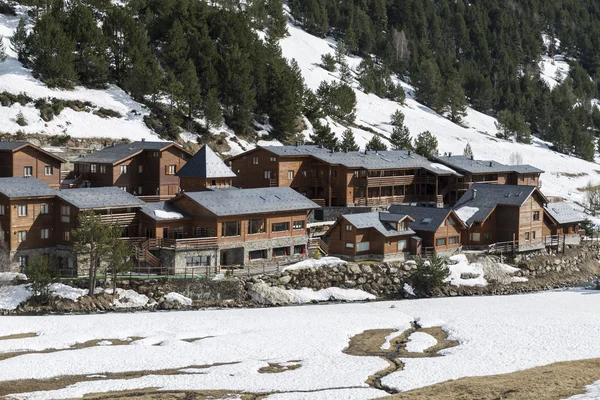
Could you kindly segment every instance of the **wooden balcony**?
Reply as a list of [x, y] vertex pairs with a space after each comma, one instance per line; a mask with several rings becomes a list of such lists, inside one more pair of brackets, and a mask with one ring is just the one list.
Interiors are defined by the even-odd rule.
[[405, 185], [420, 184], [436, 184], [436, 178], [432, 176], [423, 176], [407, 175], [405, 176], [394, 176], [372, 177], [362, 178], [359, 180], [359, 184], [363, 184], [369, 187], [403, 186]]
[[376, 206], [394, 204], [408, 203], [417, 202], [437, 202], [438, 200], [437, 196], [432, 195], [428, 196], [424, 195], [420, 196], [414, 195], [410, 195], [406, 196], [390, 196], [380, 197], [361, 199], [358, 204], [362, 206]]
[[166, 249], [178, 250], [191, 249], [199, 249], [216, 247], [218, 244], [218, 237], [208, 237], [206, 238], [173, 239], [159, 238], [153, 238], [149, 239], [149, 245], [151, 250]]
[[117, 224], [121, 226], [125, 226], [135, 224], [139, 222], [139, 216], [135, 213], [124, 213], [120, 214], [114, 214], [100, 215], [100, 219], [103, 225], [113, 225]]
[[164, 201], [167, 201], [175, 197], [175, 195], [148, 195], [146, 196], [137, 196], [138, 198], [139, 199], [143, 201], [148, 203], [152, 203]]

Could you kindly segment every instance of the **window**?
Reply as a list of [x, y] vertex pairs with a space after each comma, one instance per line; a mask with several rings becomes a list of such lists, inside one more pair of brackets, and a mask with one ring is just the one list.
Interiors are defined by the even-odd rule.
[[213, 230], [205, 227], [196, 227], [196, 237], [210, 237], [215, 236]]
[[532, 240], [535, 240], [536, 238], [536, 232], [534, 231], [532, 231]]
[[440, 238], [436, 239], [436, 246], [440, 247], [442, 246], [446, 246], [447, 242], [446, 238]]
[[278, 223], [273, 223], [272, 226], [272, 232], [278, 232], [289, 231], [290, 229], [290, 223], [288, 222], [280, 222]]
[[533, 221], [540, 221], [540, 211], [534, 211], [533, 216]]
[[354, 177], [358, 178], [359, 176], [359, 171], [357, 170], [358, 171], [354, 171]]
[[352, 225], [349, 225], [349, 224], [345, 226], [346, 231], [352, 231]]
[[362, 242], [357, 244], [357, 251], [360, 252], [369, 251], [370, 247], [370, 242]]
[[223, 222], [222, 225], [222, 231], [221, 236], [223, 237], [227, 237], [240, 236], [241, 232], [241, 224], [238, 220], [233, 222]]
[[481, 238], [481, 237], [480, 233], [475, 233], [475, 232], [470, 234], [470, 240], [474, 242], [480, 242]]
[[290, 171], [288, 171], [287, 174], [288, 179], [294, 179], [294, 171], [292, 170]]
[[266, 259], [267, 257], [267, 250], [257, 250], [253, 251], [250, 251], [249, 254], [250, 261], [258, 259]]
[[265, 233], [266, 231], [266, 221], [263, 219], [255, 219], [253, 220], [249, 220], [248, 223], [248, 234], [256, 234]]
[[408, 229], [408, 222], [406, 221], [400, 221], [398, 225], [398, 230], [400, 231], [404, 231]]
[[121, 166], [120, 167], [120, 174], [127, 174], [127, 165], [123, 165]]
[[277, 161], [276, 157], [270, 157], [270, 161], [272, 162], [276, 162]]
[[143, 165], [138, 165], [138, 173], [143, 173], [144, 167], [143, 169]]
[[68, 242], [69, 240], [70, 242], [70, 231], [65, 231], [64, 234], [64, 241]]
[[28, 256], [19, 256], [19, 266], [22, 268], [26, 267], [26, 266], [28, 262]]
[[306, 245], [298, 245], [294, 246], [294, 254], [297, 255], [304, 254], [306, 253], [305, 246]]
[[62, 222], [69, 223], [70, 221], [70, 206], [61, 206], [61, 218]]
[[301, 220], [297, 221], [294, 221], [293, 224], [293, 229], [295, 230], [299, 230], [304, 229], [305, 225], [305, 221]]
[[46, 166], [45, 165], [44, 170], [45, 175], [53, 175], [53, 167], [51, 166]]
[[27, 216], [27, 205], [18, 205], [18, 216]]
[[209, 266], [210, 264], [210, 256], [189, 256], [191, 257], [186, 257], [186, 266]]
[[48, 214], [49, 210], [48, 204], [46, 203], [42, 203], [40, 209], [40, 214]]
[[156, 151], [152, 153], [152, 157], [154, 158], [158, 158], [160, 157], [160, 153], [157, 151]]
[[174, 175], [176, 172], [176, 165], [168, 165], [167, 168], [167, 175]]
[[529, 232], [525, 232], [524, 236], [525, 240], [529, 241], [530, 239], [530, 234]]
[[127, 191], [127, 187], [125, 186], [121, 186], [123, 187], [119, 187], [120, 189], [126, 192]]
[[100, 173], [105, 174], [106, 172], [106, 166], [104, 165], [100, 165]]
[[141, 186], [139, 186], [137, 190], [137, 194], [140, 195], [144, 194], [143, 193], [143, 187]]
[[484, 235], [484, 240], [486, 241], [490, 241], [492, 237], [492, 236], [491, 232], [485, 232]]
[[255, 155], [252, 159], [252, 164], [254, 165], [258, 165], [259, 163], [259, 158], [256, 156]]
[[5, 215], [5, 207], [4, 205], [0, 205], [0, 215]]
[[41, 239], [48, 239], [49, 237], [49, 229], [45, 228], [46, 229], [41, 229]]
[[271, 179], [271, 171], [264, 171], [264, 178], [267, 179]]
[[288, 247], [281, 247], [279, 248], [274, 248], [273, 251], [273, 255], [275, 258], [280, 257], [288, 257], [286, 256], [290, 255], [290, 248]]
[[305, 170], [301, 171], [301, 174], [303, 178], [306, 178], [307, 176], [307, 172], [308, 171]]
[[25, 177], [29, 177], [33, 175], [33, 168], [30, 166], [25, 166], [24, 169], [24, 175]]
[[399, 240], [398, 243], [398, 250], [401, 251], [405, 251], [407, 248], [407, 240]]
[[450, 245], [454, 245], [459, 244], [459, 237], [457, 236], [453, 236], [455, 237], [449, 237], [448, 240], [448, 244]]
[[353, 250], [354, 246], [354, 243], [350, 242], [346, 242], [345, 247], [348, 248], [352, 248]]
[[25, 231], [18, 231], [17, 234], [18, 238], [18, 242], [20, 243], [25, 241], [26, 240], [26, 236], [27, 232]]
[[90, 172], [92, 173], [96, 173], [97, 171], [97, 165], [95, 164], [91, 164], [90, 168]]
[[456, 224], [456, 221], [454, 220], [455, 219], [450, 217], [448, 220], [450, 225], [453, 226], [457, 225]]

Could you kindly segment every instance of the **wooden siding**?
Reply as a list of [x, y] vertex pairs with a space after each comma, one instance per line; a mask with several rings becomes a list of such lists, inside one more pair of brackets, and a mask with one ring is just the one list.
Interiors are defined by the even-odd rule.
[[192, 192], [205, 191], [211, 187], [231, 187], [233, 183], [232, 178], [220, 178], [208, 179], [204, 178], [184, 177], [179, 177], [180, 181], [179, 186], [183, 192]]
[[[32, 176], [54, 188], [60, 187], [60, 179], [61, 162], [55, 158], [49, 155], [33, 146], [26, 146], [15, 151], [4, 151], [0, 152], [0, 177], [25, 177], [24, 171], [25, 167], [31, 167], [32, 171]], [[51, 174], [46, 175], [46, 167], [51, 167]]]

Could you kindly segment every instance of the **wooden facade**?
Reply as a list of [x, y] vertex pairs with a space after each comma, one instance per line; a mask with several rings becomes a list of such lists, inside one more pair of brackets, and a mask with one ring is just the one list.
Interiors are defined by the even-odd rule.
[[54, 188], [59, 188], [61, 181], [61, 166], [64, 160], [38, 147], [28, 143], [18, 143], [0, 142], [0, 177], [34, 177], [50, 186]]

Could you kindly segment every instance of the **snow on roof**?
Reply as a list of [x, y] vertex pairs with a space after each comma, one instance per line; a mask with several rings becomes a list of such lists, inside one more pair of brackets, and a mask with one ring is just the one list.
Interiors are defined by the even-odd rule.
[[467, 221], [475, 215], [479, 210], [479, 208], [475, 207], [465, 206], [455, 210], [455, 211], [457, 215], [463, 222], [467, 223]]

